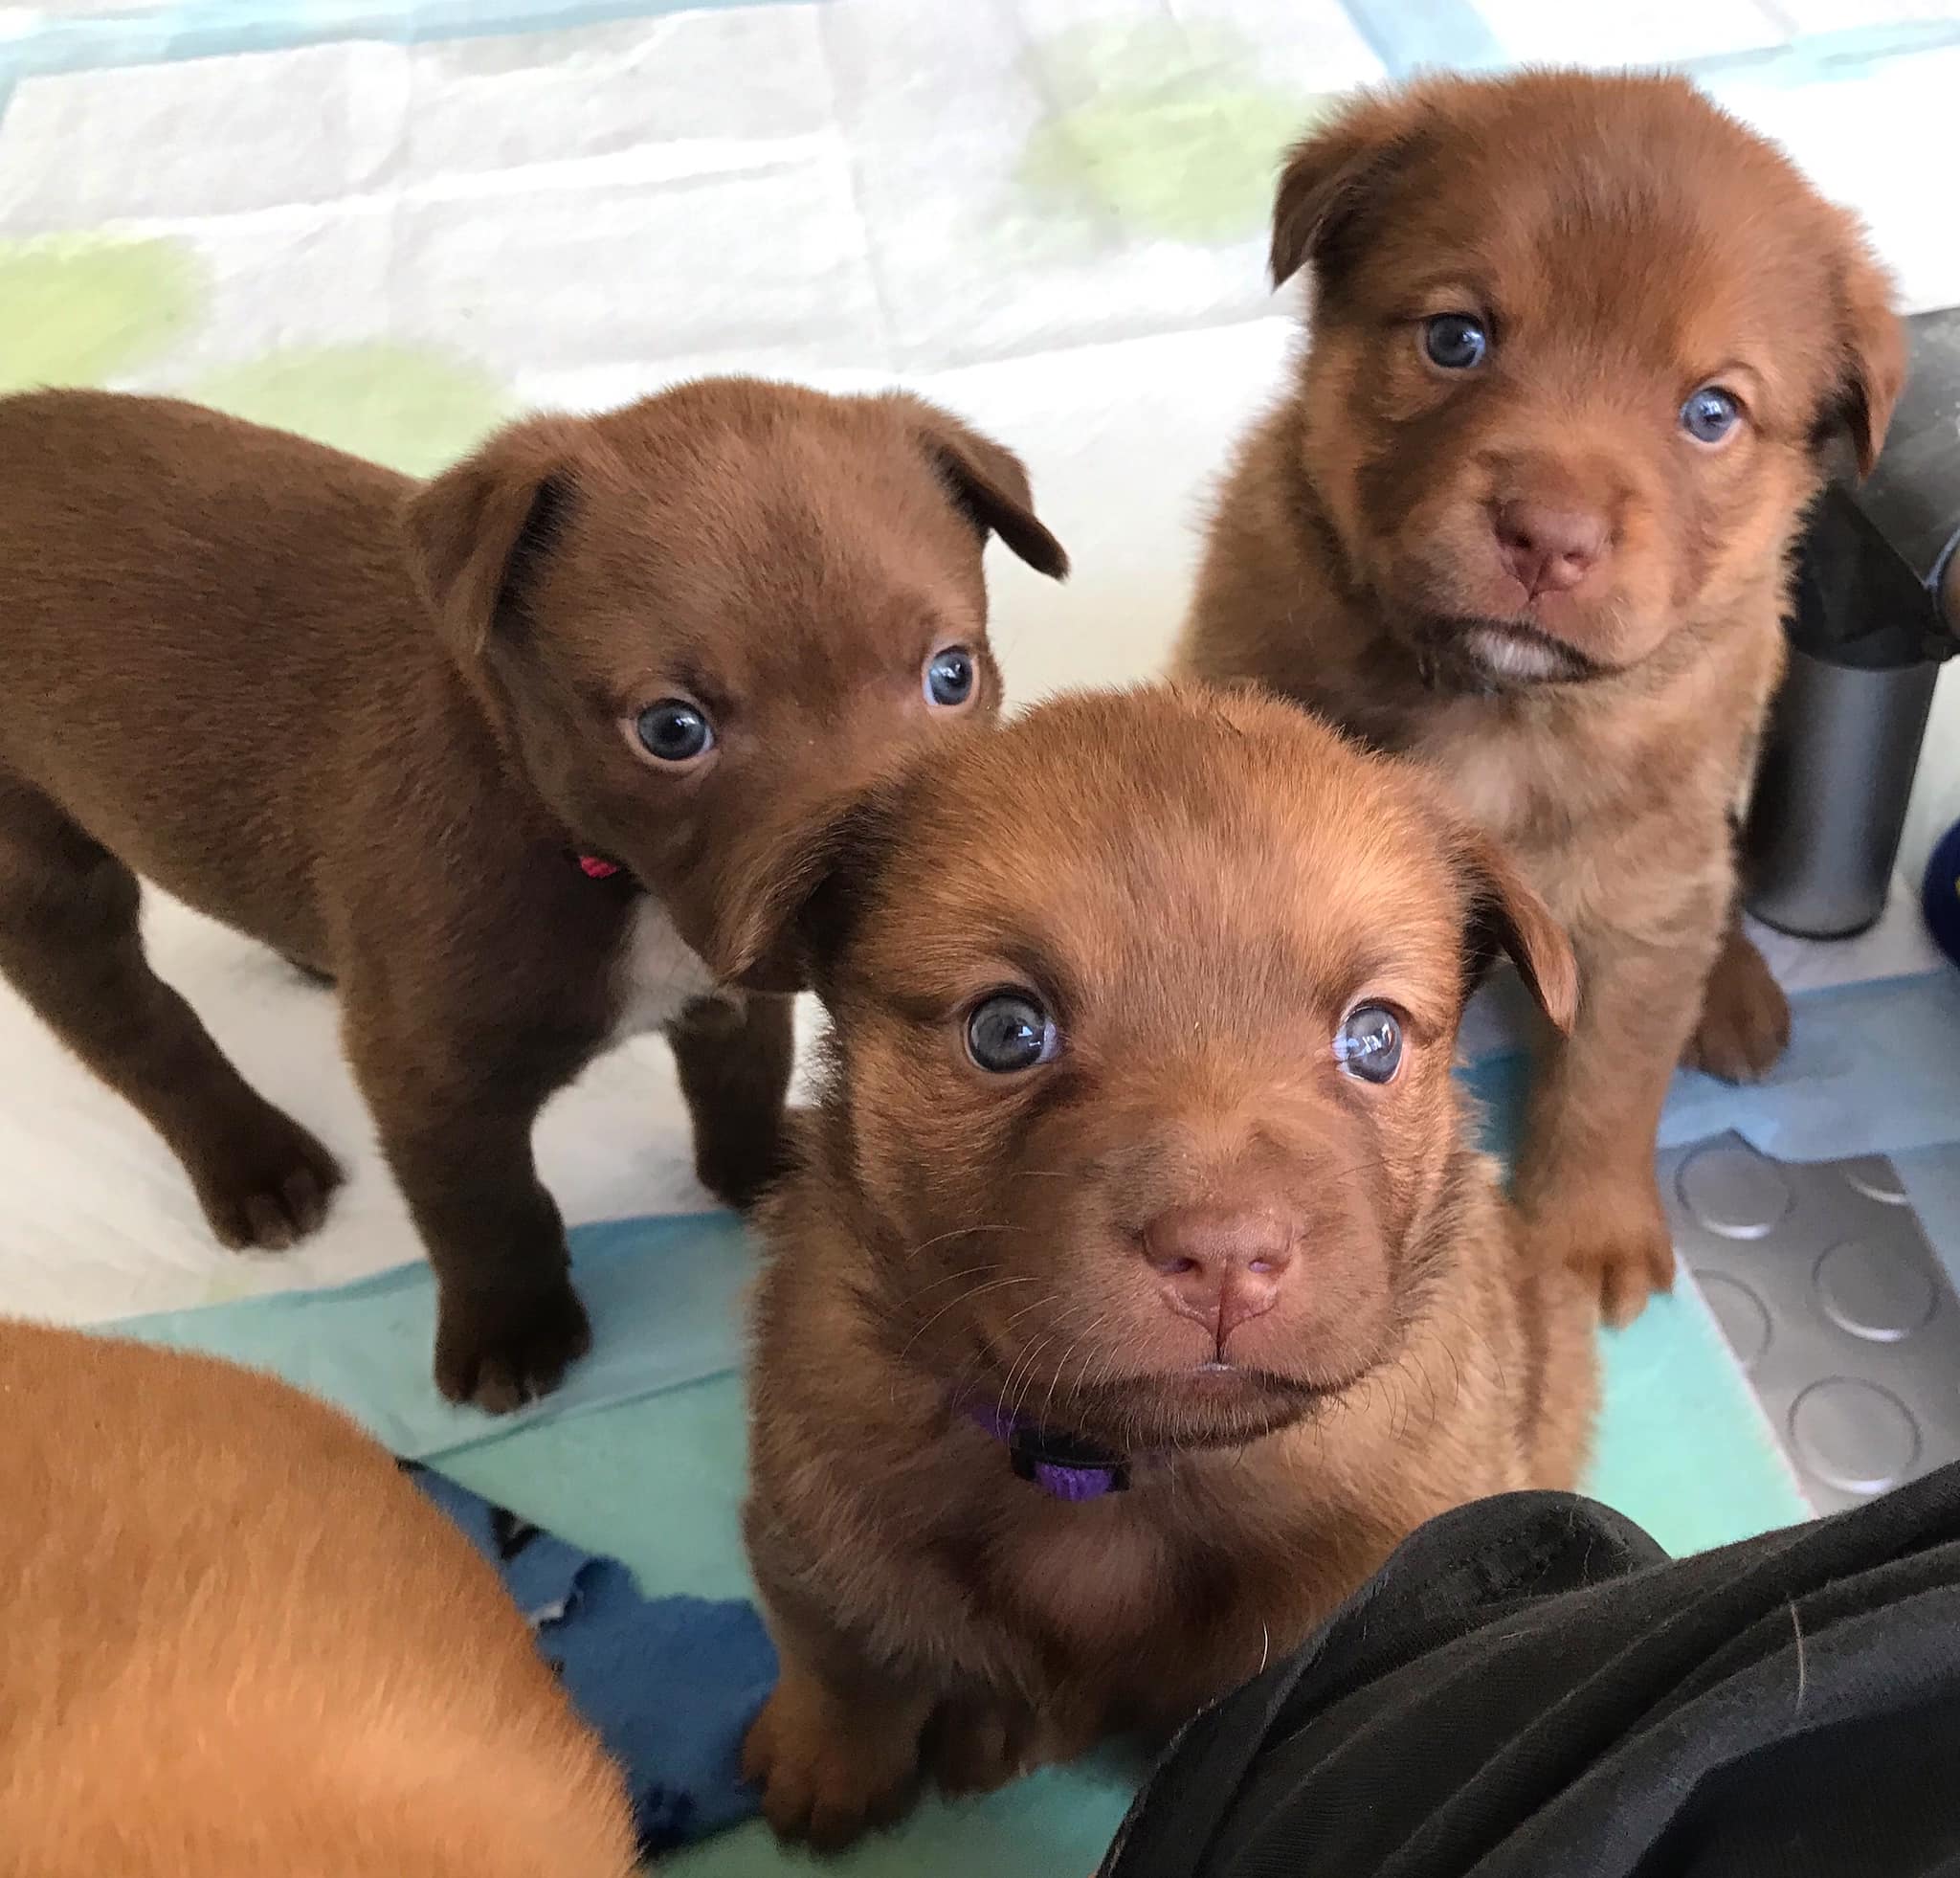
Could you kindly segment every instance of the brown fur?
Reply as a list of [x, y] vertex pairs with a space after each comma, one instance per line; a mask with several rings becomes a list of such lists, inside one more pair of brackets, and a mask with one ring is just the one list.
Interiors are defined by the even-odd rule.
[[492, 1570], [384, 1452], [338, 1413], [273, 1379], [208, 1359], [0, 1320], [0, 1576], [9, 1603], [0, 1635], [0, 1874], [13, 1878], [627, 1878], [635, 1852], [623, 1782], [592, 1734], [577, 1718]]
[[[1679, 79], [1536, 73], [1499, 80], [1437, 79], [1356, 103], [1294, 150], [1277, 192], [1274, 278], [1311, 270], [1314, 329], [1291, 393], [1250, 436], [1224, 490], [1179, 664], [1204, 679], [1260, 681], [1385, 748], [1420, 755], [1480, 824], [1509, 846], [1574, 940], [1584, 995], [1573, 1038], [1548, 1046], [1518, 1188], [1546, 1244], [1597, 1274], [1605, 1316], [1623, 1323], [1672, 1279], [1673, 1254], [1651, 1164], [1659, 1110], [1678, 1059], [1739, 1079], [1765, 1071], [1787, 1041], [1788, 1006], [1736, 925], [1730, 818], [1747, 788], [1761, 721], [1781, 666], [1791, 548], [1831, 436], [1844, 431], [1869, 469], [1903, 379], [1903, 342], [1887, 285], [1850, 218], [1820, 200], [1784, 159]], [[1517, 516], [1570, 533], [1567, 583], [1535, 592], [1504, 547]], [[1424, 352], [1425, 321], [1448, 312], [1483, 320], [1491, 347], [1475, 369], [1443, 371]], [[1694, 441], [1678, 418], [1690, 392], [1715, 383], [1740, 398], [1744, 418], [1720, 445]]]
[[[1556, 1020], [1569, 1022], [1575, 992], [1570, 950], [1535, 897], [1411, 766], [1366, 754], [1278, 701], [1167, 688], [1052, 702], [1006, 727], [948, 740], [866, 814], [812, 912], [819, 988], [835, 1022], [829, 1078], [803, 1159], [764, 1209], [768, 1259], [756, 1304], [748, 1547], [784, 1667], [747, 1751], [777, 1831], [835, 1844], [902, 1804], [922, 1766], [953, 1790], [988, 1785], [1124, 1725], [1169, 1726], [1292, 1645], [1423, 1518], [1479, 1493], [1573, 1483], [1587, 1442], [1596, 1378], [1590, 1294], [1565, 1271], [1522, 1262], [1492, 1165], [1476, 1151], [1451, 1065], [1459, 1012], [1485, 945], [1508, 948]], [[1042, 1496], [966, 1408], [993, 1402], [1131, 1457], [1129, 1490], [1080, 1505]], [[1014, 1075], [985, 1073], [965, 1050], [969, 1014], [1004, 986], [1034, 993], [1059, 1024], [1060, 1053]], [[1336, 1065], [1333, 1035], [1358, 1001], [1399, 1010], [1408, 1052], [1393, 1083], [1364, 1086]], [[1263, 1284], [1264, 1310], [1228, 1320], [1221, 1300]], [[1223, 1270], [1194, 1321], [1190, 1289], [1214, 1259]]]
[[[308, 442], [169, 401], [56, 391], [0, 401], [0, 967], [81, 1059], [142, 1110], [183, 1163], [220, 1239], [280, 1248], [319, 1223], [340, 1173], [330, 1152], [244, 1083], [187, 1006], [148, 970], [136, 927], [140, 874], [340, 986], [346, 1049], [441, 1285], [435, 1375], [446, 1395], [501, 1410], [550, 1388], [589, 1341], [556, 1208], [535, 1174], [530, 1131], [543, 1102], [624, 1030], [664, 1026], [678, 1053], [703, 1181], [731, 1202], [747, 1203], [777, 1169], [793, 984], [775, 936], [817, 827], [903, 743], [962, 716], [997, 710], [980, 554], [988, 529], [1058, 578], [1066, 558], [1031, 512], [1025, 474], [1013, 455], [909, 395], [838, 399], [785, 386], [708, 380], [596, 418], [542, 417], [511, 427], [426, 486]], [[677, 695], [707, 711], [719, 740], [693, 767], [657, 764], [633, 738], [638, 713]], [[938, 647], [969, 647], [977, 676], [962, 709], [928, 704], [921, 671]], [[573, 849], [624, 863], [621, 879], [588, 881]], [[754, 994], [718, 1007], [717, 983]]]

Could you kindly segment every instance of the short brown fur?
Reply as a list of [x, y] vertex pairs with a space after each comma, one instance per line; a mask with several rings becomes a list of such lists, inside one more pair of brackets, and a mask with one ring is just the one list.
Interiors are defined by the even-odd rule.
[[[1019, 460], [934, 407], [902, 394], [846, 400], [751, 380], [702, 381], [595, 418], [541, 417], [513, 426], [427, 485], [292, 436], [169, 401], [56, 391], [0, 401], [0, 971], [89, 1066], [138, 1107], [178, 1156], [223, 1241], [280, 1248], [320, 1222], [341, 1173], [330, 1151], [244, 1083], [185, 1003], [148, 970], [137, 928], [139, 874], [339, 985], [347, 1053], [441, 1285], [435, 1375], [446, 1395], [501, 1410], [550, 1388], [589, 1341], [557, 1209], [535, 1174], [530, 1132], [542, 1105], [614, 1037], [657, 1025], [674, 1041], [705, 1184], [733, 1203], [749, 1202], [778, 1168], [793, 979], [776, 937], [819, 828], [904, 742], [998, 704], [980, 557], [989, 528], [1058, 578], [1066, 558], [1033, 514]], [[698, 762], [663, 766], [634, 742], [638, 713], [676, 695], [708, 713], [717, 742]], [[936, 707], [921, 686], [927, 659], [951, 644], [970, 651], [972, 692], [956, 709]], [[574, 850], [624, 865], [619, 879], [587, 880]]]
[[[1272, 247], [1275, 280], [1311, 271], [1314, 329], [1291, 392], [1248, 439], [1224, 489], [1178, 664], [1193, 676], [1261, 682], [1385, 748], [1426, 759], [1476, 820], [1510, 847], [1574, 939], [1584, 996], [1574, 1037], [1548, 1046], [1518, 1186], [1544, 1243], [1597, 1274], [1605, 1317], [1623, 1323], [1672, 1280], [1673, 1255], [1651, 1164], [1659, 1107], [1678, 1059], [1736, 1080], [1766, 1071], [1788, 1040], [1784, 996], [1736, 923], [1731, 820], [1747, 789], [1763, 715], [1781, 668], [1791, 548], [1833, 436], [1844, 433], [1868, 470], [1901, 386], [1904, 354], [1888, 285], [1849, 217], [1820, 200], [1783, 157], [1678, 79], [1540, 73], [1495, 80], [1438, 79], [1356, 102], [1295, 149], [1278, 189]], [[1488, 354], [1469, 369], [1442, 369], [1425, 350], [1426, 321], [1454, 312], [1482, 321]], [[1712, 446], [1684, 430], [1683, 402], [1710, 383], [1739, 397], [1743, 419]]]
[[339, 1414], [271, 1378], [200, 1357], [0, 1320], [0, 1577], [9, 1600], [0, 1641], [0, 1873], [9, 1878], [625, 1878], [634, 1868], [633, 1832], [621, 1777], [570, 1706], [492, 1569], [385, 1453]]
[[[1422, 1519], [1479, 1493], [1573, 1485], [1588, 1442], [1596, 1381], [1591, 1293], [1568, 1271], [1529, 1264], [1450, 1069], [1460, 1009], [1486, 945], [1509, 950], [1556, 1022], [1572, 1017], [1571, 954], [1536, 898], [1414, 766], [1365, 753], [1277, 700], [1160, 687], [1059, 701], [934, 748], [865, 816], [808, 921], [834, 1029], [827, 1084], [795, 1171], [763, 1208], [768, 1260], [755, 1308], [748, 1550], [782, 1658], [782, 1678], [746, 1748], [776, 1830], [834, 1845], [902, 1807], [922, 1770], [953, 1790], [987, 1786], [1121, 1727], [1170, 1727], [1298, 1642]], [[1071, 1505], [1019, 1479], [973, 1407], [1003, 1407], [1130, 1458], [1128, 1490]], [[1058, 1023], [1058, 1054], [1015, 1075], [987, 1074], [966, 1050], [969, 1014], [1005, 985], [1031, 992]], [[1334, 1033], [1370, 999], [1400, 1012], [1408, 1052], [1392, 1083], [1362, 1085], [1336, 1062]], [[1224, 1270], [1217, 1317], [1189, 1315], [1185, 1266], [1242, 1256], [1238, 1234], [1265, 1235], [1266, 1308], [1228, 1321], [1221, 1301], [1259, 1265]]]

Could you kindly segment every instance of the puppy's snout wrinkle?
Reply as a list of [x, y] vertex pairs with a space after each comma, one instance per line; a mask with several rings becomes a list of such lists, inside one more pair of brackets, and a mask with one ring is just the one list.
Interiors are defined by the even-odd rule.
[[1592, 509], [1526, 500], [1501, 502], [1493, 513], [1493, 526], [1503, 566], [1531, 597], [1575, 589], [1605, 556], [1610, 531], [1605, 518]]
[[1166, 1210], [1146, 1227], [1141, 1237], [1147, 1261], [1160, 1277], [1162, 1296], [1172, 1310], [1213, 1330], [1220, 1355], [1235, 1330], [1274, 1308], [1293, 1263], [1293, 1230], [1286, 1218], [1274, 1209], [1259, 1207], [1182, 1206]]

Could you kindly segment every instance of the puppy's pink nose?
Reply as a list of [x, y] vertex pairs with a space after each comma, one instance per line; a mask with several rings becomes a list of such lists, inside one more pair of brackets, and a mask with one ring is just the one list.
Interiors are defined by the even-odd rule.
[[1235, 1328], [1272, 1309], [1293, 1258], [1292, 1232], [1284, 1219], [1270, 1210], [1192, 1206], [1169, 1209], [1156, 1218], [1141, 1235], [1147, 1259], [1162, 1279], [1164, 1297], [1172, 1309], [1214, 1330], [1220, 1352]]
[[1586, 510], [1562, 508], [1528, 501], [1503, 502], [1495, 512], [1493, 524], [1503, 563], [1530, 595], [1569, 591], [1578, 585], [1604, 555], [1609, 533], [1604, 518]]

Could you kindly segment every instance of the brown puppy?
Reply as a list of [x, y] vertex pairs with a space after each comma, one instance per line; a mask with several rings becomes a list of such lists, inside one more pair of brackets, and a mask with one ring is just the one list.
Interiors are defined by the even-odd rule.
[[1606, 1317], [1624, 1323], [1672, 1279], [1672, 1249], [1651, 1166], [1657, 1119], [1673, 1066], [1683, 1057], [1730, 1079], [1762, 1073], [1787, 1041], [1788, 1007], [1735, 921], [1732, 825], [1780, 662], [1792, 538], [1820, 479], [1823, 445], [1843, 430], [1869, 469], [1902, 383], [1904, 347], [1888, 287], [1850, 217], [1822, 202], [1779, 154], [1677, 78], [1536, 74], [1496, 80], [1439, 79], [1358, 102], [1294, 150], [1279, 186], [1271, 254], [1276, 281], [1310, 269], [1313, 338], [1289, 396], [1252, 435], [1224, 490], [1179, 663], [1195, 676], [1260, 681], [1385, 748], [1420, 755], [1478, 822], [1511, 847], [1574, 939], [1584, 995], [1576, 1031], [1543, 1064], [1518, 1191], [1547, 1246], [1597, 1274]]
[[571, 1708], [491, 1568], [384, 1453], [338, 1413], [271, 1378], [212, 1360], [0, 1321], [0, 1576], [9, 1603], [0, 1637], [0, 1872], [7, 1878], [627, 1878], [635, 1840], [620, 1775]]
[[1461, 1005], [1488, 945], [1509, 950], [1556, 1023], [1569, 1022], [1575, 995], [1570, 951], [1536, 898], [1414, 768], [1366, 754], [1277, 700], [1162, 689], [1067, 699], [936, 749], [868, 811], [811, 909], [817, 981], [835, 1023], [829, 1081], [801, 1158], [763, 1211], [770, 1257], [756, 1304], [748, 1547], [784, 1666], [746, 1749], [776, 1830], [834, 1844], [900, 1805], [923, 1765], [953, 1790], [989, 1785], [1118, 1727], [1172, 1725], [1293, 1644], [1423, 1518], [1480, 1493], [1573, 1483], [1588, 1438], [1596, 1363], [1591, 1293], [1568, 1272], [1521, 1259], [1492, 1165], [1474, 1149], [1451, 1063]]
[[[220, 1239], [280, 1248], [319, 1222], [340, 1172], [326, 1148], [245, 1084], [183, 1001], [149, 972], [137, 931], [139, 874], [340, 985], [348, 1054], [441, 1285], [434, 1374], [446, 1396], [503, 1410], [550, 1388], [590, 1341], [556, 1208], [535, 1174], [530, 1132], [544, 1101], [620, 1035], [663, 1026], [675, 1045], [705, 1184], [745, 1204], [773, 1174], [791, 1052], [789, 977], [772, 937], [817, 825], [905, 740], [998, 704], [980, 555], [988, 529], [1057, 578], [1066, 557], [1034, 515], [1019, 460], [931, 406], [903, 394], [841, 400], [792, 388], [731, 379], [694, 384], [602, 417], [522, 422], [426, 486], [302, 440], [171, 402], [57, 391], [0, 403], [0, 971], [87, 1064], [132, 1102], [179, 1155]], [[726, 1003], [709, 995], [728, 984], [762, 994]]]

